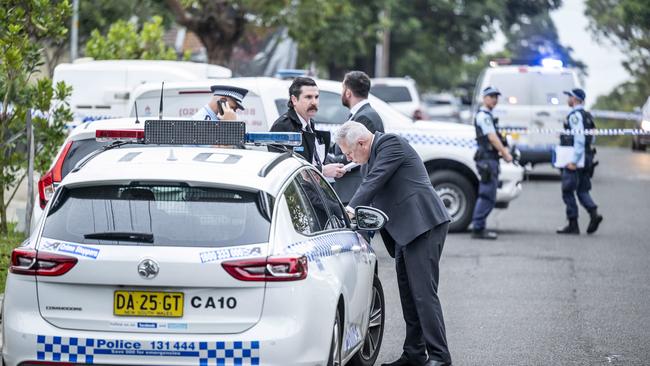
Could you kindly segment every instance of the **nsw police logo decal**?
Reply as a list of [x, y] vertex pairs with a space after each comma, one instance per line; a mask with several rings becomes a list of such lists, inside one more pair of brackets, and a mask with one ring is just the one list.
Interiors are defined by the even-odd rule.
[[138, 272], [141, 277], [145, 279], [152, 279], [156, 277], [159, 271], [159, 266], [154, 260], [150, 259], [142, 260], [138, 266]]

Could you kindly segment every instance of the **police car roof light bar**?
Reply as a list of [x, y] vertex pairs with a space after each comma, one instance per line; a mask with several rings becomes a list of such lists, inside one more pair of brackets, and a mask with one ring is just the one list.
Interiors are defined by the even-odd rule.
[[300, 146], [302, 142], [302, 134], [295, 132], [245, 132], [245, 123], [240, 121], [221, 121], [217, 123], [213, 121], [179, 120], [146, 120], [144, 129], [96, 130], [96, 141], [119, 141], [165, 145], [216, 145], [239, 146], [246, 144], [255, 145], [271, 145]]

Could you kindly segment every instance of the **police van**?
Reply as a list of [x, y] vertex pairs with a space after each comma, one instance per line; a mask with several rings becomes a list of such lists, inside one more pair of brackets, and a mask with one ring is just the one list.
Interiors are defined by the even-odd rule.
[[553, 133], [545, 133], [539, 130], [561, 130], [565, 119], [570, 109], [563, 91], [579, 87], [579, 82], [577, 74], [574, 70], [563, 66], [560, 60], [545, 59], [538, 65], [504, 65], [507, 61], [491, 62], [489, 67], [482, 72], [477, 82], [473, 100], [472, 111], [476, 112], [482, 103], [481, 91], [488, 86], [493, 86], [499, 89], [501, 93], [498, 104], [493, 111], [494, 117], [499, 119], [499, 126], [503, 129], [508, 128], [538, 131], [531, 133], [511, 133], [512, 140], [521, 153], [521, 162], [525, 164], [550, 163], [553, 147], [558, 141], [558, 135]]
[[[476, 146], [474, 127], [452, 123], [414, 122], [372, 94], [368, 97], [370, 103], [382, 118], [386, 132], [398, 133], [407, 139], [419, 154], [426, 166], [433, 184], [453, 219], [450, 230], [461, 231], [468, 227], [477, 197], [478, 178], [473, 157]], [[287, 110], [288, 92], [290, 81], [267, 77], [228, 78], [227, 84], [250, 90], [243, 101], [246, 110], [237, 112], [239, 119], [245, 121], [249, 131], [268, 131], [275, 120]], [[210, 87], [215, 81], [204, 80], [192, 82], [166, 83], [163, 90], [164, 114], [189, 118], [211, 98]], [[347, 120], [350, 111], [341, 104], [341, 83], [336, 81], [315, 79], [320, 91], [319, 110], [315, 118], [317, 129], [334, 131]], [[160, 108], [161, 89], [159, 84], [143, 84], [132, 92], [130, 116], [136, 116], [136, 101], [138, 116], [146, 118], [157, 115]], [[497, 207], [504, 208], [521, 193], [523, 176], [523, 168], [502, 162], [499, 188], [497, 195]]]
[[62, 63], [55, 68], [53, 78], [54, 84], [63, 80], [68, 86], [72, 86], [72, 94], [68, 100], [73, 114], [73, 122], [70, 127], [74, 127], [80, 123], [91, 120], [121, 117], [128, 115], [129, 100], [133, 89], [140, 84], [152, 82], [159, 83], [163, 81], [200, 80], [216, 78], [228, 78], [232, 76], [231, 70], [221, 66], [189, 62], [148, 60], [106, 60], [96, 61], [90, 58], [81, 58], [72, 63]]

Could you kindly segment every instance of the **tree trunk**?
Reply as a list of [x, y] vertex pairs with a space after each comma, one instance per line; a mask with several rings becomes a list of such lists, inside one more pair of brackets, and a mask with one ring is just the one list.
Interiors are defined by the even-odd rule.
[[25, 222], [25, 234], [28, 235], [31, 231], [31, 222], [34, 203], [34, 161], [35, 155], [34, 136], [31, 115], [31, 109], [28, 109], [26, 116], [26, 130], [28, 145], [28, 172], [27, 170], [28, 188], [26, 209]]
[[209, 63], [213, 64], [228, 65], [231, 57], [233, 48], [243, 35], [245, 30], [246, 21], [246, 10], [241, 6], [234, 6], [229, 1], [203, 0], [196, 2], [196, 7], [185, 8], [180, 0], [167, 0], [167, 4], [175, 16], [176, 22], [196, 34], [206, 49]]
[[0, 184], [0, 234], [5, 235], [7, 234], [8, 230], [6, 210], [7, 208], [5, 204], [5, 188], [6, 188], [4, 184]]
[[230, 62], [230, 58], [232, 54], [232, 50], [235, 44], [226, 44], [223, 42], [219, 42], [214, 38], [209, 35], [202, 35], [200, 38], [206, 50], [208, 58], [208, 63], [217, 65], [228, 66]]

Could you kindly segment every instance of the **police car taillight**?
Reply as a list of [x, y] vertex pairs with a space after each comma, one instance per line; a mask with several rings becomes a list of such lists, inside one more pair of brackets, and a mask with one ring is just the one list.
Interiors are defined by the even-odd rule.
[[127, 129], [123, 130], [96, 130], [96, 141], [121, 141], [140, 142], [144, 141], [145, 133], [144, 135], [144, 130]]
[[61, 182], [62, 178], [62, 172], [63, 164], [73, 143], [72, 141], [68, 141], [65, 145], [58, 157], [58, 158], [53, 168], [41, 177], [38, 182], [39, 205], [43, 210], [48, 202], [53, 194], [57, 184]]
[[273, 257], [254, 259], [248, 259], [228, 261], [222, 263], [222, 267], [232, 276], [237, 279], [243, 281], [260, 281], [264, 282], [295, 281], [302, 280], [307, 277], [308, 269], [308, 259], [304, 256], [299, 257]]
[[9, 269], [11, 273], [23, 275], [52, 276], [59, 276], [66, 273], [75, 266], [77, 262], [77, 258], [69, 256], [42, 252], [29, 248], [17, 248], [12, 251], [11, 258], [11, 263]]

